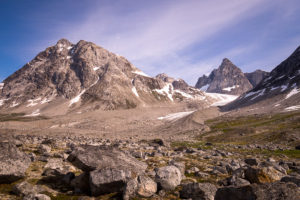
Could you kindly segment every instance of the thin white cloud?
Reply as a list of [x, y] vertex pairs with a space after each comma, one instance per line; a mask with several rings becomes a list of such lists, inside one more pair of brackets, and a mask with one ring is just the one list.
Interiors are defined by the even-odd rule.
[[[203, 74], [207, 73], [219, 65], [223, 57], [233, 58], [251, 51], [259, 44], [261, 40], [268, 36], [268, 31], [252, 44], [245, 47], [240, 46], [236, 47], [232, 46], [222, 51], [216, 55], [200, 60], [195, 60], [195, 55], [189, 55], [184, 52], [190, 48], [192, 44], [200, 44], [209, 38], [217, 34], [221, 34], [223, 30], [235, 25], [262, 12], [269, 7], [271, 0], [233, 0], [229, 1], [219, 0], [210, 1], [190, 0], [169, 0], [164, 1], [157, 1], [147, 2], [147, 6], [141, 5], [140, 1], [136, 1], [140, 6], [135, 6], [133, 1], [119, 1], [117, 3], [101, 5], [100, 3], [92, 7], [89, 13], [84, 13], [84, 18], [57, 27], [57, 35], [53, 35], [51, 39], [52, 43], [60, 37], [65, 37], [74, 42], [82, 39], [93, 42], [111, 51], [124, 56], [148, 74], [153, 75], [164, 72], [176, 77], [184, 78], [189, 84], [194, 84], [198, 77]], [[284, 15], [287, 18], [293, 14], [294, 10], [284, 1], [280, 1], [277, 6], [284, 4], [289, 13]], [[262, 62], [258, 60], [256, 63], [249, 63], [246, 68], [250, 66], [259, 67]], [[46, 38], [44, 43], [49, 42], [49, 38]], [[40, 47], [46, 47], [39, 42]], [[125, 5], [129, 2], [132, 4]]]
[[[81, 39], [92, 41], [110, 50], [126, 57], [140, 68], [148, 72], [155, 67], [151, 63], [163, 62], [166, 63], [175, 58], [176, 62], [172, 62], [173, 70], [171, 66], [163, 69], [168, 73], [183, 66], [190, 70], [191, 65], [197, 67], [199, 63], [188, 62], [189, 58], [179, 58], [184, 56], [179, 53], [194, 43], [203, 41], [214, 34], [219, 33], [222, 29], [237, 23], [246, 18], [253, 15], [260, 10], [262, 4], [267, 1], [256, 0], [248, 1], [235, 0], [223, 2], [223, 0], [207, 1], [188, 1], [167, 1], [161, 8], [157, 5], [150, 7], [145, 7], [139, 10], [133, 10], [133, 12], [127, 13], [118, 12], [120, 8], [105, 6], [107, 7], [99, 7], [97, 13], [93, 7], [94, 12], [90, 13], [86, 20], [78, 24], [70, 25], [67, 29], [65, 35], [73, 41], [77, 41]], [[200, 62], [205, 64], [205, 61]]]

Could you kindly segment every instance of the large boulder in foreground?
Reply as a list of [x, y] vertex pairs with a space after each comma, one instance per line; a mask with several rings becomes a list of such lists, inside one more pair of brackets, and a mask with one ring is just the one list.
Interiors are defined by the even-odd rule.
[[285, 174], [277, 170], [273, 167], [271, 166], [267, 166], [269, 167], [261, 167], [263, 168], [255, 167], [248, 167], [245, 171], [245, 178], [251, 182], [249, 183], [269, 183], [277, 181], [279, 181]]
[[108, 168], [107, 169], [103, 169], [97, 170], [90, 172], [90, 180], [89, 178], [91, 193], [94, 196], [98, 196], [104, 194], [112, 193], [117, 192], [123, 192], [124, 189], [126, 184], [132, 177], [131, 171], [127, 170]]
[[92, 171], [99, 169], [111, 168], [128, 170], [136, 174], [140, 174], [144, 172], [147, 167], [148, 166], [144, 163], [123, 152], [116, 148], [104, 146], [91, 146], [87, 145], [78, 148], [71, 153], [67, 160], [80, 169], [87, 172]]
[[137, 198], [148, 198], [154, 195], [157, 191], [157, 183], [153, 181], [150, 177], [143, 175], [141, 175], [134, 179], [131, 179], [131, 180], [127, 182], [124, 193], [123, 194], [123, 199], [126, 200]]
[[156, 174], [155, 179], [159, 186], [161, 188], [168, 191], [169, 190], [173, 190], [181, 183], [182, 177], [180, 170], [177, 167], [173, 166], [166, 166], [164, 167], [159, 168], [156, 170]]
[[181, 191], [180, 192], [180, 197], [186, 199], [199, 200], [197, 199], [206, 200], [213, 200], [217, 190], [217, 187], [214, 185], [210, 183], [189, 183], [187, 184], [183, 184], [183, 187]]
[[298, 200], [300, 195], [299, 189], [296, 187], [298, 186], [293, 183], [289, 183], [275, 182], [276, 183], [254, 184], [253, 184], [241, 187], [226, 187], [218, 189], [216, 193], [215, 200]]
[[24, 177], [25, 173], [31, 162], [31, 160], [29, 156], [23, 152], [22, 152], [13, 144], [6, 142], [0, 142], [0, 184], [9, 183], [11, 183], [20, 179]]

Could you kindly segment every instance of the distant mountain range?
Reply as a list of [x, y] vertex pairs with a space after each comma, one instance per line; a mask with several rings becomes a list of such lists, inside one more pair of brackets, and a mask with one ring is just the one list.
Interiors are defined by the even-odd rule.
[[224, 58], [218, 69], [214, 69], [209, 75], [200, 77], [195, 87], [189, 86], [184, 80], [172, 78], [165, 74], [159, 74], [155, 77], [150, 77], [134, 66], [128, 60], [90, 42], [81, 40], [75, 45], [65, 39], [61, 39], [54, 45], [41, 52], [31, 61], [3, 81], [0, 85], [0, 109], [4, 111], [23, 112], [30, 116], [37, 116], [42, 113], [48, 115], [55, 115], [101, 109], [106, 110], [125, 109], [181, 102], [188, 103], [195, 102], [199, 107], [222, 106], [240, 96], [237, 100], [223, 107], [225, 111], [248, 106], [282, 94], [288, 95], [283, 99], [274, 101], [276, 103], [275, 107], [284, 109], [290, 106], [300, 106], [298, 95], [300, 82], [300, 52], [299, 48], [286, 60], [277, 67], [270, 73], [259, 70], [249, 73], [244, 73], [228, 59]]
[[207, 92], [225, 94], [240, 95], [248, 91], [257, 85], [264, 77], [268, 75], [268, 73], [261, 70], [257, 70], [251, 73], [243, 73], [240, 68], [235, 65], [228, 59], [224, 58], [221, 64], [218, 69], [214, 69], [209, 76], [205, 75], [199, 78], [195, 86], [195, 87]]
[[161, 74], [154, 78], [147, 75], [131, 64], [128, 60], [123, 57], [110, 52], [90, 42], [81, 40], [77, 44], [73, 44], [65, 39], [61, 39], [54, 45], [39, 53], [35, 58], [13, 74], [4, 80], [1, 86], [1, 90], [0, 105], [2, 110], [13, 110], [17, 112], [24, 112], [34, 116], [44, 113], [56, 115], [80, 109], [89, 110], [101, 109], [103, 110], [126, 109], [163, 103], [190, 101], [196, 101], [202, 105], [208, 105], [216, 100], [202, 91], [190, 86], [183, 80], [171, 78], [164, 74]]

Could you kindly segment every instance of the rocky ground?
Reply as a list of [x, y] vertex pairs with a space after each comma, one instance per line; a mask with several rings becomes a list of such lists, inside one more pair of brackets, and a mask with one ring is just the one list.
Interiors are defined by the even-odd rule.
[[[134, 142], [127, 140], [112, 140], [87, 137], [47, 137], [27, 135], [17, 135], [10, 137], [6, 136], [1, 140], [0, 157], [0, 199], [7, 199], [153, 199], [265, 199], [298, 199], [300, 192], [300, 170], [299, 153], [292, 155], [283, 153], [294, 149], [278, 145], [271, 151], [268, 145], [241, 145], [213, 143], [198, 143], [178, 142], [170, 143], [160, 139]], [[282, 150], [282, 154], [275, 153]], [[270, 155], [264, 152], [269, 151]]]
[[[109, 135], [85, 134], [40, 134], [23, 133], [34, 121], [42, 126], [52, 120], [58, 121], [63, 119], [35, 118], [25, 118], [20, 114], [0, 115], [1, 125], [8, 127], [13, 122], [22, 124], [25, 130], [17, 129], [1, 129], [0, 148], [0, 199], [139, 199], [214, 199], [218, 200], [283, 199], [299, 199], [300, 193], [300, 148], [299, 144], [300, 112], [259, 115], [239, 116], [228, 113], [216, 118], [209, 117], [201, 123], [202, 131], [192, 119], [205, 115], [199, 111], [190, 116], [173, 121], [161, 122], [152, 129], [145, 129], [154, 125], [148, 121], [144, 121], [148, 125], [138, 134], [137, 130], [141, 128], [137, 124], [134, 133], [123, 138], [116, 138]], [[151, 137], [145, 137], [146, 131], [156, 130]], [[190, 129], [178, 130], [180, 126], [189, 125]], [[121, 117], [120, 112], [114, 113], [109, 114]], [[126, 122], [130, 124], [138, 119], [135, 118]], [[162, 111], [157, 112], [155, 118], [162, 115]], [[175, 134], [179, 136], [170, 137]]]

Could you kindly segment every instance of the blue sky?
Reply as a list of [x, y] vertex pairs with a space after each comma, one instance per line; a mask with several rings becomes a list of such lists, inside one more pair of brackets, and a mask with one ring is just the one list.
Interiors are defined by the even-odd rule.
[[214, 68], [218, 67], [224, 57], [229, 58], [246, 73], [258, 69], [271, 70], [290, 55], [300, 44], [300, 4], [299, 0], [170, 0], [84, 0], [53, 0], [49, 1], [33, 0], [0, 0], [0, 79], [2, 80], [34, 58], [37, 53], [54, 44], [61, 38], [66, 38], [74, 43], [82, 39], [93, 42], [113, 52], [125, 57], [146, 73], [152, 76], [164, 72], [176, 78], [182, 78], [192, 85], [194, 85], [198, 77], [208, 73]]

